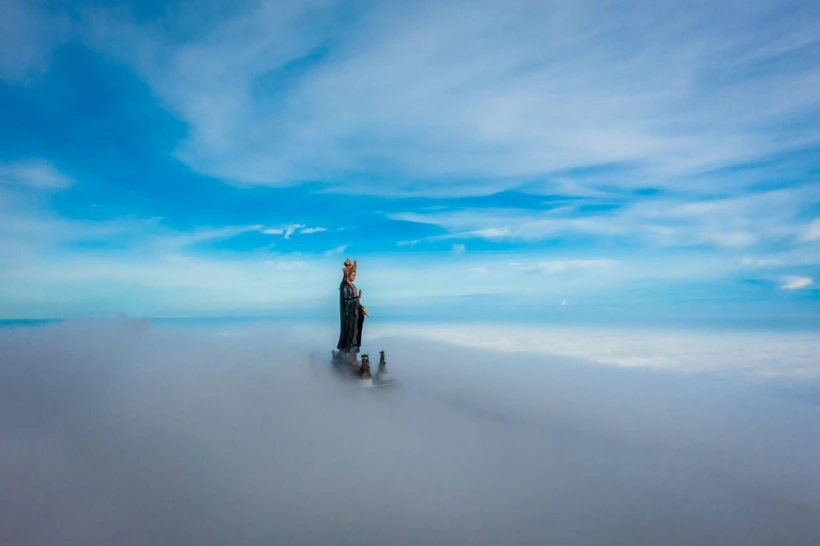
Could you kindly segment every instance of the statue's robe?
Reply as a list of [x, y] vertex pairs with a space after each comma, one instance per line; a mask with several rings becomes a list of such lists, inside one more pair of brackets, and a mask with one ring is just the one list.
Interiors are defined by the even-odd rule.
[[337, 349], [345, 351], [357, 351], [361, 344], [361, 338], [364, 316], [361, 310], [360, 299], [355, 285], [343, 280], [340, 286], [340, 337], [337, 345]]

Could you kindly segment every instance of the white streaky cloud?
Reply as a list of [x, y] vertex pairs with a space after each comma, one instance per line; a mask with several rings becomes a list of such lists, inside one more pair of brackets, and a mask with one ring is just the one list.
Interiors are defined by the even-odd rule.
[[344, 253], [345, 251], [349, 246], [350, 245], [343, 245], [336, 247], [325, 252], [324, 255], [327, 256], [338, 255]]
[[[70, 313], [125, 312], [141, 315], [215, 313], [262, 314], [283, 306], [305, 307], [326, 296], [332, 301], [339, 269], [336, 256], [344, 250], [314, 256], [274, 253], [269, 248], [250, 253], [209, 255], [191, 251], [192, 245], [267, 228], [257, 225], [213, 227], [186, 232], [172, 229], [155, 220], [96, 222], [60, 219], [46, 208], [3, 207], [0, 199], [0, 306], [5, 317], [58, 316], [70, 309]], [[527, 268], [538, 267], [527, 255], [474, 253], [473, 270], [467, 276], [460, 260], [420, 260], [417, 256], [359, 257], [359, 278], [370, 294], [391, 294], [382, 304], [396, 306], [411, 305], [418, 300], [414, 286], [420, 276], [426, 279], [425, 295], [431, 298], [488, 295], [522, 298], [536, 293], [546, 301], [586, 292], [592, 287], [612, 289], [636, 279], [651, 278], [672, 279], [731, 272], [727, 264], [703, 260], [694, 265], [677, 261], [618, 265], [600, 276], [601, 267], [610, 265], [606, 260], [572, 258], [539, 265], [563, 277], [553, 286], [545, 286], [541, 276], [529, 274]], [[105, 245], [77, 248], [76, 242], [85, 241], [127, 243], [128, 253], [105, 251]], [[511, 260], [527, 266], [510, 267]]]
[[452, 253], [457, 255], [461, 255], [466, 253], [466, 245], [462, 244], [453, 244], [452, 247]]
[[262, 233], [270, 235], [283, 235], [285, 239], [290, 239], [292, 235], [297, 233], [302, 234], [309, 234], [323, 232], [327, 230], [327, 228], [319, 227], [310, 228], [303, 224], [292, 224], [282, 227], [272, 228], [268, 228], [261, 230]]
[[781, 259], [754, 259], [750, 257], [744, 257], [741, 262], [745, 265], [751, 265], [763, 267], [776, 267], [786, 265]]
[[[319, 280], [330, 264], [305, 268], [309, 262], [295, 255], [271, 254], [271, 247], [240, 255], [208, 255], [190, 250], [193, 245], [232, 237], [243, 233], [264, 230], [261, 225], [211, 227], [185, 231], [170, 228], [157, 219], [104, 221], [96, 222], [61, 218], [39, 199], [33, 200], [19, 194], [0, 191], [0, 306], [4, 319], [104, 312], [130, 312], [141, 314], [216, 312], [231, 313], [244, 310], [261, 313], [278, 305], [298, 305], [298, 298], [310, 301], [330, 279]], [[84, 248], [76, 244], [89, 241], [102, 244]], [[105, 250], [111, 242], [117, 251]]]
[[[586, 218], [562, 216], [546, 212], [516, 209], [473, 209], [454, 212], [412, 213], [400, 213], [388, 215], [391, 219], [440, 226], [449, 232], [444, 238], [481, 238], [491, 240], [537, 240], [554, 237], [567, 233], [578, 232], [600, 233], [617, 226], [611, 226], [612, 222], [606, 219]], [[443, 238], [438, 235], [430, 239]]]
[[[319, 280], [325, 271], [293, 257], [276, 257], [229, 260], [180, 254], [140, 253], [128, 259], [116, 259], [103, 255], [71, 255], [29, 260], [5, 271], [0, 296], [4, 310], [9, 316], [58, 316], [67, 310], [71, 313], [86, 314], [118, 312], [150, 316], [187, 314], [247, 312], [252, 314], [263, 313], [282, 305], [291, 306], [304, 305], [307, 296], [321, 288], [323, 283]], [[45, 264], [60, 264], [60, 274], [49, 273]], [[72, 294], [60, 289], [61, 284], [72, 287]]]
[[485, 229], [480, 229], [465, 233], [464, 235], [469, 236], [475, 236], [487, 239], [502, 239], [507, 238], [510, 234], [510, 230], [506, 228], [489, 228]]
[[475, 268], [469, 268], [467, 272], [481, 274], [486, 274], [487, 272], [486, 268], [480, 267], [473, 267]]
[[[110, 311], [150, 314], [196, 313], [255, 314], [290, 305], [300, 308], [315, 304], [326, 295], [332, 303], [339, 272], [338, 254], [297, 254], [272, 251], [271, 246], [251, 252], [210, 254], [197, 247], [204, 243], [225, 239], [244, 233], [280, 229], [279, 236], [304, 224], [274, 227], [257, 224], [202, 227], [191, 230], [173, 229], [158, 218], [94, 222], [61, 218], [43, 199], [44, 192], [0, 189], [0, 307], [4, 317], [13, 318]], [[398, 253], [386, 256], [359, 256], [359, 277], [363, 287], [376, 299], [375, 306], [413, 306], [417, 301], [417, 279], [425, 278], [425, 296], [440, 301], [460, 297], [494, 296], [541, 306], [564, 299], [577, 302], [589, 297], [590, 291], [614, 293], [640, 280], [669, 281], [727, 278], [745, 267], [735, 255], [717, 259], [714, 253], [698, 250], [676, 257], [644, 256], [637, 260], [617, 261], [608, 256], [556, 255], [534, 257], [531, 252], [470, 252], [467, 264], [464, 258], [443, 260]], [[544, 283], [544, 273], [559, 282]], [[797, 255], [784, 257], [784, 262], [794, 261]]]
[[587, 268], [610, 268], [617, 265], [619, 260], [603, 259], [598, 260], [557, 260], [540, 262], [533, 266], [534, 270], [550, 272], [554, 272], [563, 271], [568, 269]]
[[815, 241], [820, 240], [820, 219], [816, 219], [805, 228], [804, 232], [801, 237], [801, 241]]
[[201, 227], [195, 230], [184, 232], [169, 230], [162, 227], [158, 221], [143, 222], [142, 238], [148, 239], [143, 244], [152, 245], [167, 252], [175, 252], [183, 250], [194, 244], [228, 239], [246, 233], [263, 231], [261, 225], [211, 227]]
[[611, 259], [574, 259], [570, 260], [553, 260], [543, 261], [532, 264], [523, 264], [519, 262], [508, 264], [515, 269], [526, 272], [537, 272], [556, 273], [568, 270], [589, 269], [609, 269], [619, 265], [620, 261]]
[[64, 189], [70, 187], [73, 183], [72, 179], [61, 173], [47, 162], [42, 160], [30, 160], [32, 161], [0, 164], [0, 185], [17, 185], [39, 189], [50, 190]]
[[284, 233], [284, 239], [289, 239], [296, 231], [300, 229], [305, 228], [305, 224], [295, 224], [285, 228]]
[[809, 185], [733, 197], [715, 198], [691, 196], [648, 198], [623, 204], [620, 208], [595, 214], [585, 213], [577, 206], [565, 206], [541, 211], [528, 209], [498, 208], [469, 209], [460, 211], [396, 213], [388, 216], [393, 219], [439, 226], [447, 231], [447, 235], [430, 238], [481, 238], [491, 240], [528, 241], [559, 238], [571, 234], [630, 238], [639, 237], [647, 244], [659, 246], [688, 246], [705, 245], [723, 248], [737, 248], [750, 247], [761, 241], [793, 240], [803, 229], [800, 218], [805, 212], [820, 204], [820, 187]]
[[[168, 109], [188, 123], [191, 133], [176, 155], [198, 172], [245, 183], [288, 185], [307, 180], [338, 180], [340, 172], [358, 176], [349, 185], [373, 193], [472, 194], [479, 183], [484, 194], [520, 184], [524, 180], [600, 165], [631, 164], [633, 172], [614, 181], [623, 188], [647, 184], [674, 187], [686, 176], [688, 188], [714, 189], [709, 172], [819, 145], [820, 130], [792, 124], [793, 119], [816, 119], [820, 110], [820, 61], [809, 54], [819, 41], [816, 25], [819, 9], [812, 3], [792, 3], [787, 14], [778, 0], [759, 0], [752, 11], [744, 4], [689, 3], [676, 7], [670, 18], [670, 2], [632, 1], [615, 10], [595, 2], [543, 2], [522, 0], [512, 9], [498, 2], [474, 1], [467, 15], [459, 2], [389, 2], [370, 5], [355, 13], [355, 33], [346, 32], [350, 16], [334, 2], [253, 3], [218, 21], [205, 33], [174, 41], [152, 27], [97, 10], [89, 10], [90, 44], [131, 64]], [[288, 75], [282, 68], [315, 56], [298, 75]], [[274, 75], [285, 80], [275, 93], [264, 93]], [[762, 62], [780, 62], [778, 71], [759, 71]], [[736, 177], [725, 184], [753, 184], [761, 180]], [[550, 192], [569, 177], [545, 184]], [[727, 71], [749, 77], [722, 78]], [[743, 242], [739, 234], [727, 243]]]
[[39, 2], [27, 0], [4, 0], [0, 5], [0, 36], [4, 37], [0, 51], [0, 80], [15, 84], [21, 83], [26, 84], [31, 83], [47, 71], [54, 50], [68, 38], [71, 30], [69, 17], [64, 13], [58, 13]]
[[808, 277], [790, 276], [785, 278], [781, 288], [789, 290], [796, 290], [805, 288], [809, 287], [813, 285], [813, 279]]
[[726, 247], [745, 247], [754, 244], [757, 240], [756, 236], [749, 233], [741, 232], [735, 232], [733, 233], [723, 233], [705, 234], [703, 238], [712, 242], [717, 246]]

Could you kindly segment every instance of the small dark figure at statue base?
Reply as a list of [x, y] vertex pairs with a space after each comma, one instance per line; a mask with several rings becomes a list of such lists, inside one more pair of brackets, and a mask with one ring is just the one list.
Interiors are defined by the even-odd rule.
[[386, 362], [385, 355], [384, 351], [380, 351], [380, 359], [377, 374], [374, 376], [372, 381], [374, 386], [387, 386], [393, 383], [392, 379], [389, 378], [386, 368]]
[[361, 379], [368, 379], [372, 378], [369, 362], [369, 356], [366, 354], [361, 356], [361, 365], [358, 374]]
[[380, 351], [380, 359], [379, 363], [378, 372], [379, 374], [386, 373], [386, 364], [385, 353], [382, 349], [382, 351]]

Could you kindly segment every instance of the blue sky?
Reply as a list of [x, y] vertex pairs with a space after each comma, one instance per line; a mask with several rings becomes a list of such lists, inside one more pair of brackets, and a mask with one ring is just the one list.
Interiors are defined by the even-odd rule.
[[119, 313], [153, 316], [273, 315], [334, 317], [341, 263], [347, 255], [360, 262], [359, 283], [373, 317], [626, 322], [632, 320], [815, 321], [820, 313], [820, 4], [808, 2], [582, 2], [339, 2], [328, 0], [293, 2], [76, 2], [0, 0], [0, 255], [0, 318], [57, 317]]

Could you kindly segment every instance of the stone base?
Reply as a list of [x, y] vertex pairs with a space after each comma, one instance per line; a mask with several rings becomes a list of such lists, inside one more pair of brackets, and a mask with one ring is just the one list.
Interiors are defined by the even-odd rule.
[[359, 378], [362, 367], [362, 362], [357, 359], [355, 353], [346, 353], [338, 351], [332, 351], [332, 355], [331, 364], [336, 371], [344, 375], [349, 375], [355, 378]]
[[359, 384], [363, 387], [380, 387], [392, 385], [393, 381], [387, 374], [384, 358], [384, 352], [382, 351], [377, 373], [371, 374], [369, 355], [363, 354], [360, 361], [357, 357], [358, 351], [350, 353], [333, 350], [331, 362], [334, 369], [340, 374], [357, 379]]

